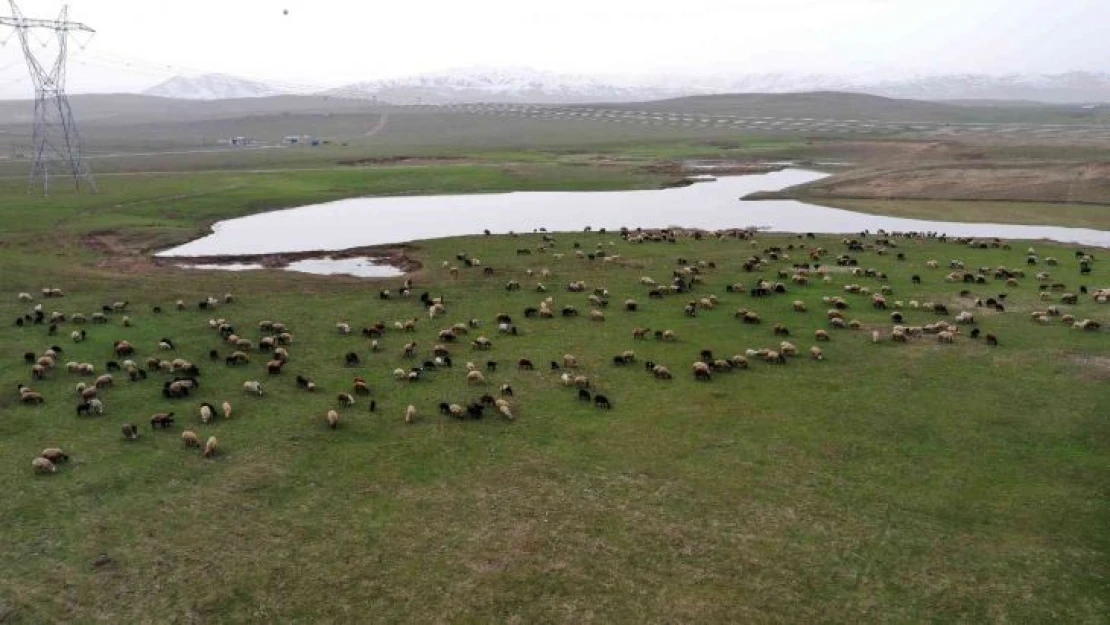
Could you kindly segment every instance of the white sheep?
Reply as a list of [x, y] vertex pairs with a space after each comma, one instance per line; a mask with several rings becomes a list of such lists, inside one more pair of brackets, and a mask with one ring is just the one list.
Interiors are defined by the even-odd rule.
[[415, 422], [417, 418], [417, 410], [414, 405], [409, 405], [405, 412], [404, 419], [406, 423], [411, 424]]
[[256, 394], [261, 397], [264, 393], [263, 386], [261, 382], [252, 380], [253, 381], [247, 381], [243, 383], [243, 388], [244, 392], [251, 394]]

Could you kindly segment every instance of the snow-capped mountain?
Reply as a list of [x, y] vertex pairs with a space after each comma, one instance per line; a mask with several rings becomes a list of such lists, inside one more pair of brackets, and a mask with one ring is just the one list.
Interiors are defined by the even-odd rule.
[[588, 102], [632, 102], [684, 96], [729, 93], [783, 93], [817, 91], [845, 91], [892, 97], [932, 100], [1028, 100], [1056, 103], [1110, 102], [1110, 74], [1079, 72], [1049, 75], [933, 75], [891, 80], [862, 75], [850, 76], [815, 74], [760, 73], [675, 74], [588, 76], [538, 71], [525, 68], [464, 68], [395, 79], [356, 83], [328, 91], [328, 95], [358, 98], [373, 98], [395, 104], [477, 102], [581, 103]]
[[222, 74], [208, 74], [194, 77], [176, 76], [143, 91], [143, 95], [148, 95], [179, 99], [210, 100], [263, 97], [280, 95], [288, 92], [268, 84], [244, 79]]
[[[635, 102], [686, 96], [732, 93], [785, 93], [819, 91], [841, 91], [920, 100], [1022, 100], [1052, 103], [1110, 103], [1110, 74], [1085, 72], [1044, 75], [1038, 74], [986, 75], [974, 74], [926, 75], [893, 79], [864, 75], [846, 75], [730, 72], [686, 74], [602, 75], [563, 74], [518, 67], [473, 67], [351, 84], [325, 91], [320, 95], [373, 100], [393, 104], [442, 104], [474, 102], [561, 104], [600, 102]], [[218, 74], [191, 77], [177, 76], [149, 89], [143, 94], [186, 99], [219, 99], [261, 97], [306, 91], [286, 89], [270, 84]]]
[[638, 85], [611, 78], [538, 71], [526, 68], [467, 68], [352, 84], [328, 91], [328, 95], [359, 98], [372, 98], [395, 104], [440, 104], [477, 101], [488, 102], [574, 103], [605, 101], [633, 101], [675, 97], [688, 94], [688, 89], [672, 88], [664, 83]]

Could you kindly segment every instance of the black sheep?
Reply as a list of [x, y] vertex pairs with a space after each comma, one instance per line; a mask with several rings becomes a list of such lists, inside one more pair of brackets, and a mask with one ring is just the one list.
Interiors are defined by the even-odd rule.
[[518, 361], [518, 369], [526, 371], [530, 371], [534, 369], [533, 363], [529, 359], [523, 358]]
[[345, 362], [346, 366], [356, 366], [360, 365], [360, 359], [358, 355], [354, 352], [348, 352], [345, 356]]
[[603, 395], [598, 394], [593, 399], [595, 406], [600, 409], [611, 409], [611, 404], [607, 397]]
[[591, 401], [592, 397], [591, 393], [585, 389], [579, 389], [578, 394], [578, 399], [581, 401]]
[[212, 349], [209, 353], [209, 358], [211, 361], [218, 362], [220, 358], [220, 355], [217, 349]]
[[495, 372], [497, 369], [498, 363], [495, 361], [491, 361], [486, 362], [487, 371], [491, 372]]

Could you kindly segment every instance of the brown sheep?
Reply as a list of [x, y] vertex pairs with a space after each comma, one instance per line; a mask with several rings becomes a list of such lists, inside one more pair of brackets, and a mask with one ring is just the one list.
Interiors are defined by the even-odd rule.
[[199, 448], [200, 444], [199, 439], [195, 432], [187, 430], [183, 432], [181, 437], [185, 448]]
[[203, 452], [203, 457], [207, 458], [211, 458], [217, 453], [218, 445], [218, 439], [214, 436], [210, 436], [207, 440]]
[[55, 464], [58, 464], [69, 460], [69, 456], [62, 450], [58, 448], [47, 448], [42, 451], [41, 457], [46, 459]]

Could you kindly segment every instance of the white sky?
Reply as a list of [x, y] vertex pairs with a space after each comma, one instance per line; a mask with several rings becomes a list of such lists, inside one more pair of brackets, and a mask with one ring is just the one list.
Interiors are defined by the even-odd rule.
[[[138, 90], [180, 73], [218, 72], [294, 86], [328, 86], [463, 66], [522, 66], [569, 73], [738, 72], [869, 74], [1056, 72], [1075, 70], [1105, 71], [1110, 57], [1110, 0], [686, 0], [425, 0], [419, 1], [337, 0], [71, 0], [71, 19], [85, 22], [99, 32], [83, 50], [74, 45], [70, 71], [70, 91]], [[0, 49], [0, 98], [29, 94], [31, 87], [16, 39]], [[27, 17], [54, 17], [61, 5], [60, 0], [18, 0]], [[8, 14], [7, 0], [0, 0], [0, 15]], [[0, 42], [12, 33], [0, 26]]]

